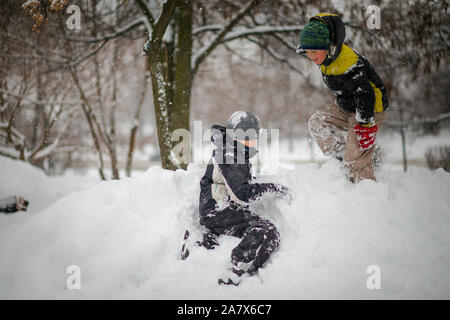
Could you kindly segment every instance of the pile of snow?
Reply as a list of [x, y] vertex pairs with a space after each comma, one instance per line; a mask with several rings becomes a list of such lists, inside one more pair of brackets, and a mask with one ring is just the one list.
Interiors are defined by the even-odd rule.
[[[226, 235], [219, 238], [220, 246], [213, 250], [193, 246], [187, 261], [179, 258], [184, 230], [189, 229], [192, 240], [196, 240], [204, 230], [198, 223], [199, 182], [204, 169], [192, 164], [187, 171], [167, 171], [155, 166], [135, 178], [100, 183], [68, 195], [41, 211], [31, 210], [16, 220], [15, 215], [0, 215], [0, 298], [51, 298], [74, 299], [84, 298], [191, 299], [292, 299], [315, 298], [450, 298], [450, 196], [450, 174], [440, 170], [434, 172], [421, 168], [413, 168], [404, 173], [391, 167], [384, 167], [377, 173], [378, 182], [364, 181], [356, 185], [347, 182], [337, 161], [329, 161], [321, 166], [317, 164], [298, 165], [292, 170], [281, 168], [276, 176], [264, 177], [289, 186], [296, 197], [290, 205], [280, 200], [272, 202], [265, 198], [252, 209], [274, 222], [281, 235], [281, 245], [257, 276], [249, 278], [238, 287], [218, 286], [217, 279], [229, 262], [231, 250], [240, 240]], [[8, 181], [1, 188], [16, 193], [26, 187], [33, 204], [42, 193], [46, 196], [56, 191], [53, 179], [27, 168], [25, 176], [13, 162], [7, 172], [2, 166], [2, 176], [13, 170], [17, 178], [15, 186]], [[81, 288], [72, 290], [65, 288], [72, 274], [66, 272], [71, 265], [79, 266]], [[368, 290], [368, 266], [375, 266], [380, 272], [380, 289]]]
[[[83, 175], [70, 171], [61, 176], [48, 177], [43, 171], [38, 169], [27, 163], [20, 161], [15, 161], [11, 159], [0, 156], [0, 199], [16, 195], [22, 196], [30, 202], [28, 212], [33, 213], [37, 213], [43, 210], [58, 200], [72, 193], [92, 186], [100, 181], [98, 173], [95, 170], [87, 172]], [[18, 222], [29, 217], [29, 215], [21, 212], [11, 215], [6, 219], [0, 219], [0, 229], [7, 224]]]

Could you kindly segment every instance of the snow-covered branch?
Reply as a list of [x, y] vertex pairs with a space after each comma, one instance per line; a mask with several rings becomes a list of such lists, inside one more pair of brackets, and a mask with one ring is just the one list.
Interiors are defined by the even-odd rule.
[[[226, 42], [238, 39], [247, 37], [253, 35], [274, 35], [279, 33], [283, 33], [298, 32], [302, 30], [303, 26], [294, 25], [296, 26], [256, 26], [253, 28], [244, 28], [231, 32], [227, 33], [220, 41], [220, 43]], [[193, 60], [193, 71], [196, 66], [197, 62], [202, 55], [205, 55], [212, 43], [208, 43], [197, 51], [194, 55]], [[207, 31], [217, 31], [220, 26], [218, 25], [211, 25], [209, 26], [204, 26], [203, 29], [199, 28], [193, 31], [193, 34], [202, 32]], [[287, 46], [290, 48], [292, 46]]]
[[2, 156], [10, 158], [15, 160], [19, 159], [19, 151], [15, 150], [17, 149], [2, 147], [4, 146], [0, 146], [0, 156]]
[[219, 31], [223, 29], [225, 27], [221, 24], [214, 24], [210, 25], [206, 25], [193, 29], [192, 34], [193, 35], [198, 35], [198, 34], [210, 31]]
[[72, 119], [73, 114], [79, 109], [72, 109], [69, 113], [66, 121], [59, 129], [57, 134], [52, 143], [48, 144], [47, 143], [53, 128], [57, 120], [59, 119], [63, 109], [61, 106], [55, 114], [51, 116], [51, 121], [45, 129], [44, 133], [42, 136], [41, 141], [30, 153], [29, 158], [31, 162], [44, 158], [48, 156], [56, 149], [60, 142], [61, 136], [65, 133], [68, 126]]
[[[244, 37], [249, 35], [262, 34], [284, 33], [295, 32], [300, 32], [304, 26], [294, 25], [289, 26], [256, 26], [253, 28], [243, 28], [229, 33], [224, 37], [223, 41], [230, 41], [235, 39]], [[218, 31], [222, 30], [225, 26], [218, 24], [208, 25], [202, 26], [197, 28], [192, 31], [192, 35], [198, 35], [198, 34], [210, 31]]]
[[257, 26], [253, 28], [245, 28], [228, 33], [224, 38], [223, 41], [230, 41], [252, 35], [260, 35], [278, 33], [298, 32], [302, 30], [303, 26]]
[[[15, 128], [11, 126], [10, 125], [10, 124], [6, 122], [0, 122], [0, 134], [2, 130], [3, 131], [6, 133], [10, 133], [10, 137], [12, 137], [14, 141], [20, 144], [23, 144], [25, 140], [25, 136]], [[10, 130], [10, 132], [6, 132], [9, 130]]]

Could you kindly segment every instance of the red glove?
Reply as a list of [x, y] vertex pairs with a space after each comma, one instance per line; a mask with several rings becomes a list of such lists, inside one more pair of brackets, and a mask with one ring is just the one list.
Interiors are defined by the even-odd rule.
[[360, 150], [366, 150], [368, 149], [374, 144], [378, 128], [376, 124], [372, 125], [373, 126], [366, 127], [360, 124], [358, 124], [353, 127], [353, 131], [357, 134], [357, 138], [360, 148]]

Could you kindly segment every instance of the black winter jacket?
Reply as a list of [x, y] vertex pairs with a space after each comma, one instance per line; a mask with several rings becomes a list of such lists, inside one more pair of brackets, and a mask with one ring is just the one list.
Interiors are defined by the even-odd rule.
[[253, 151], [234, 140], [226, 134], [226, 128], [218, 125], [213, 125], [212, 132], [211, 141], [215, 144], [216, 148], [206, 168], [205, 173], [200, 182], [200, 195], [199, 202], [200, 224], [210, 214], [215, 212], [230, 205], [245, 206], [267, 192], [282, 193], [282, 187], [272, 183], [252, 183], [251, 167], [250, 160]]
[[317, 20], [326, 24], [330, 30], [331, 44], [327, 57], [321, 66], [322, 77], [326, 85], [334, 92], [337, 104], [344, 109], [355, 113], [356, 120], [361, 123], [374, 123], [374, 112], [381, 112], [389, 108], [388, 103], [387, 91], [381, 79], [370, 64], [366, 58], [356, 51], [344, 44], [345, 34], [345, 27], [343, 22], [337, 15], [324, 13], [314, 16], [309, 21]]

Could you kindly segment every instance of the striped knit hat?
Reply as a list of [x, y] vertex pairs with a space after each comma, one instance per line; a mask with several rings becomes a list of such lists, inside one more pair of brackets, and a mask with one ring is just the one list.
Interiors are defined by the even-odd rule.
[[309, 24], [305, 26], [301, 32], [299, 40], [299, 46], [303, 50], [328, 50], [330, 45], [330, 33], [328, 27], [323, 23], [316, 20], [312, 20]]

